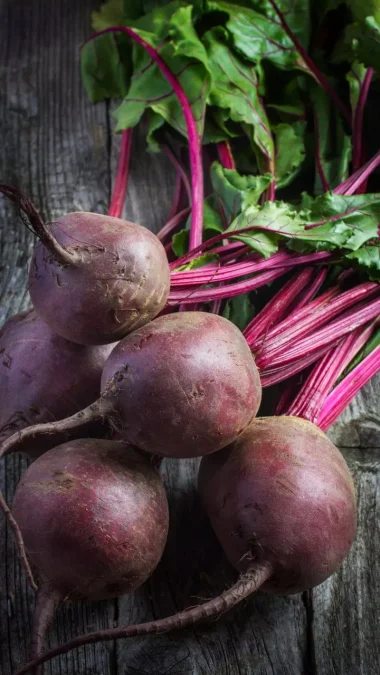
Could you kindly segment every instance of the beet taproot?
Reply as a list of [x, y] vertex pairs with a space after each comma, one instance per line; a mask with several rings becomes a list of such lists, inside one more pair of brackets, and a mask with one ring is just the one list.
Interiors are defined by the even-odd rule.
[[151, 320], [163, 309], [168, 295], [170, 283], [170, 272], [165, 250], [158, 238], [146, 228], [115, 217], [95, 213], [79, 212], [69, 213], [49, 225], [44, 222], [32, 202], [18, 190], [5, 185], [0, 185], [0, 191], [16, 204], [40, 240], [35, 247], [30, 267], [29, 288], [32, 302], [37, 312], [52, 330], [68, 340], [82, 344], [103, 344], [117, 341], [135, 329]]
[[16, 490], [12, 512], [20, 528], [29, 558], [36, 571], [40, 585], [37, 597], [33, 633], [33, 656], [38, 656], [42, 651], [45, 634], [58, 602], [86, 598], [93, 600], [114, 598], [128, 593], [139, 587], [150, 576], [160, 560], [166, 543], [168, 530], [168, 506], [165, 490], [160, 476], [141, 452], [121, 442], [98, 439], [80, 439], [50, 450], [35, 461], [23, 475]]
[[40, 664], [83, 645], [141, 635], [165, 633], [213, 618], [232, 608], [259, 588], [272, 594], [286, 595], [308, 589], [319, 584], [337, 570], [350, 549], [356, 530], [356, 503], [354, 487], [349, 470], [341, 453], [315, 425], [302, 419], [289, 417], [255, 419], [234, 443], [220, 451], [202, 458], [199, 473], [199, 491], [214, 530], [227, 556], [241, 574], [236, 584], [217, 597], [167, 618], [132, 626], [124, 626], [79, 636], [47, 652], [20, 669], [16, 675], [24, 675]]
[[80, 413], [61, 421], [32, 427], [8, 439], [3, 445], [3, 450], [10, 451], [28, 443], [30, 438], [50, 437], [53, 446], [62, 441], [66, 436], [75, 437], [83, 426], [92, 421], [107, 419], [122, 438], [143, 450], [156, 455], [178, 457], [194, 457], [214, 452], [231, 443], [248, 425], [257, 413], [261, 399], [261, 388], [259, 374], [248, 346], [242, 334], [234, 324], [219, 316], [203, 312], [181, 312], [160, 317], [124, 338], [111, 353], [104, 366], [101, 383], [102, 397]]
[[240, 572], [245, 573], [257, 564], [267, 566], [272, 572], [263, 586], [263, 590], [279, 594], [292, 594], [315, 587], [336, 571], [350, 549], [356, 530], [356, 500], [352, 479], [344, 457], [323, 432], [310, 422], [296, 417], [282, 417], [257, 418], [231, 446], [212, 456], [202, 459], [199, 474], [199, 491], [214, 530], [229, 560]]

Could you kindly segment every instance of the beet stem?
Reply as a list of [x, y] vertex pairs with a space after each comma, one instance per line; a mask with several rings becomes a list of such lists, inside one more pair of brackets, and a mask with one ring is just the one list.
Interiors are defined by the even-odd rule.
[[360, 90], [357, 107], [354, 115], [353, 132], [353, 157], [352, 162], [354, 171], [359, 169], [363, 156], [363, 132], [362, 128], [364, 111], [372, 79], [374, 72], [373, 68], [369, 67], [363, 80]]
[[148, 53], [158, 66], [164, 76], [172, 87], [175, 94], [181, 106], [187, 129], [192, 185], [192, 213], [190, 231], [190, 249], [198, 247], [202, 243], [203, 225], [204, 197], [203, 171], [201, 141], [198, 132], [197, 127], [189, 101], [177, 77], [170, 69], [157, 50], [142, 38], [139, 34], [129, 27], [117, 25], [106, 28], [98, 32], [89, 38], [88, 42], [102, 35], [109, 33], [121, 32], [127, 35], [144, 49]]
[[313, 274], [313, 268], [309, 267], [294, 275], [282, 288], [266, 305], [254, 318], [245, 329], [243, 333], [249, 345], [250, 344], [267, 332], [270, 327], [281, 320], [296, 296], [309, 282]]
[[223, 168], [235, 170], [236, 168], [235, 163], [230, 144], [228, 140], [216, 143], [218, 154], [219, 160]]
[[77, 263], [79, 259], [75, 253], [69, 251], [58, 243], [58, 242], [52, 234], [48, 226], [42, 219], [35, 206], [32, 201], [16, 188], [4, 184], [0, 184], [0, 192], [10, 200], [20, 211], [27, 219], [28, 223], [23, 219], [24, 223], [31, 228], [34, 234], [40, 239], [43, 244], [50, 252], [53, 256], [55, 260], [63, 265], [72, 265]]
[[[180, 209], [180, 206], [182, 194], [182, 181], [181, 177], [178, 172], [176, 176], [176, 181], [174, 191], [173, 199], [170, 211], [168, 217], [168, 222], [177, 214]], [[156, 235], [160, 234], [160, 232]]]
[[221, 614], [231, 609], [253, 593], [271, 576], [272, 570], [267, 566], [261, 566], [247, 572], [229, 589], [217, 597], [197, 606], [163, 619], [130, 626], [125, 626], [93, 632], [86, 635], [76, 637], [62, 645], [48, 651], [40, 657], [31, 661], [18, 671], [15, 675], [24, 675], [37, 666], [55, 657], [66, 653], [80, 646], [119, 639], [152, 634], [160, 634], [184, 628], [205, 620], [216, 618]]
[[323, 406], [318, 419], [318, 426], [322, 431], [326, 431], [338, 418], [343, 411], [360, 390], [380, 369], [380, 344], [339, 383], [326, 399]]
[[[349, 310], [326, 326], [324, 326], [311, 335], [308, 335], [285, 349], [280, 355], [272, 356], [270, 361], [267, 355], [265, 360], [265, 364], [269, 363], [273, 366], [277, 366], [297, 360], [300, 356], [306, 353], [312, 353], [326, 346], [332, 346], [338, 342], [342, 336], [353, 331], [357, 328], [377, 318], [380, 312], [380, 297], [378, 297], [366, 305], [362, 303], [356, 308]], [[263, 367], [263, 363], [257, 359], [257, 365]]]
[[132, 135], [132, 129], [127, 129], [122, 132], [120, 147], [119, 158], [114, 188], [109, 209], [108, 215], [119, 218], [121, 219], [127, 190], [128, 182], [131, 149]]
[[353, 195], [372, 173], [380, 164], [380, 150], [375, 155], [345, 181], [333, 190], [334, 194]]
[[[322, 339], [326, 337], [325, 332], [329, 333], [329, 339], [337, 341], [344, 333], [334, 333], [333, 329], [337, 324], [337, 330], [343, 328], [340, 324], [342, 316], [331, 323], [327, 323], [332, 319], [362, 300], [378, 295], [379, 285], [374, 282], [364, 282], [356, 287], [342, 293], [327, 304], [323, 304], [315, 311], [297, 322], [292, 321], [289, 329], [281, 331], [277, 338], [267, 341], [264, 348], [258, 353], [257, 362], [262, 369], [269, 365], [281, 365], [284, 357], [287, 362], [293, 359], [288, 358], [295, 348], [295, 343], [301, 345], [305, 344], [306, 348], [311, 347], [312, 340], [314, 339], [313, 345], [317, 347], [323, 346]], [[357, 308], [351, 310], [353, 318]], [[368, 315], [368, 321], [375, 317]], [[347, 330], [352, 330], [357, 326], [353, 326]], [[328, 324], [324, 329], [319, 327]], [[345, 322], [343, 327], [348, 328]]]
[[[173, 216], [156, 235], [160, 241], [163, 241], [167, 235], [169, 235], [181, 222], [185, 218], [191, 213], [191, 208], [185, 208]], [[172, 241], [169, 245], [171, 246]]]
[[261, 287], [283, 275], [288, 271], [286, 267], [278, 269], [279, 268], [263, 272], [247, 280], [240, 281], [235, 283], [220, 287], [210, 288], [198, 290], [197, 287], [194, 289], [179, 289], [170, 293], [168, 299], [168, 304], [173, 305], [194, 303], [195, 302], [208, 302], [212, 300], [229, 298]]
[[277, 336], [285, 334], [285, 331], [294, 326], [299, 322], [307, 317], [310, 317], [318, 308], [327, 303], [339, 293], [339, 286], [335, 286], [308, 303], [303, 305], [298, 306], [282, 321], [269, 330], [265, 337], [265, 343], [261, 339], [251, 346], [251, 350], [255, 352], [268, 343]]
[[192, 203], [192, 196], [191, 187], [189, 182], [188, 177], [184, 168], [179, 160], [172, 150], [166, 145], [162, 145], [161, 148], [163, 152], [169, 159], [173, 165], [182, 182], [182, 183], [185, 188], [188, 199], [190, 206]]
[[273, 368], [269, 367], [262, 369], [259, 368], [261, 383], [263, 388], [266, 388], [287, 380], [298, 373], [311, 365], [328, 351], [329, 346], [327, 345], [319, 350], [311, 353], [306, 353], [306, 355], [299, 358], [295, 361], [289, 364], [280, 365]]
[[348, 365], [368, 340], [376, 327], [376, 320], [364, 328], [360, 327], [341, 340], [336, 346], [329, 350], [321, 360], [317, 363], [294, 400], [285, 414], [292, 416], [302, 417], [316, 424], [318, 419], [319, 414], [325, 400], [338, 379]]
[[316, 113], [314, 113], [314, 122], [315, 144], [315, 159], [316, 169], [320, 179], [324, 192], [330, 192], [330, 187], [325, 174], [322, 163], [320, 152], [320, 135], [319, 130], [318, 117]]

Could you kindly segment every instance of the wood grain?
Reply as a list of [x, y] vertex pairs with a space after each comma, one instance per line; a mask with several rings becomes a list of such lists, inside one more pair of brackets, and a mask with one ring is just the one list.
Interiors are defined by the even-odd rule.
[[[379, 605], [379, 503], [380, 475], [379, 464], [380, 432], [378, 397], [380, 378], [374, 378], [331, 431], [335, 442], [351, 447], [345, 451], [355, 475], [359, 500], [359, 533], [352, 553], [340, 572], [313, 592], [289, 598], [273, 598], [259, 593], [238, 610], [209, 625], [175, 634], [86, 647], [63, 657], [46, 666], [45, 674], [79, 675], [377, 675], [380, 671], [377, 620]], [[0, 144], [0, 180], [18, 185], [33, 197], [47, 219], [75, 209], [104, 212], [109, 201], [112, 177], [116, 164], [118, 139], [112, 135], [111, 106], [89, 104], [82, 88], [79, 71], [79, 46], [88, 34], [90, 12], [97, 1], [3, 0], [0, 6]], [[174, 462], [165, 461], [163, 471], [170, 499], [171, 525], [169, 541], [162, 562], [150, 581], [132, 596], [110, 603], [80, 603], [60, 609], [48, 642], [52, 646], [86, 630], [161, 617], [220, 592], [234, 581], [235, 574], [226, 561], [200, 507], [196, 490], [197, 461]], [[33, 598], [19, 567], [11, 537], [0, 518], [0, 673], [8, 675], [27, 657]], [[143, 131], [134, 135], [130, 181], [125, 216], [156, 231], [166, 218], [174, 185], [170, 166], [161, 157], [146, 155]], [[26, 285], [28, 260], [33, 240], [12, 209], [0, 199], [0, 247], [1, 251], [0, 320], [24, 308], [29, 301]], [[27, 464], [18, 456], [0, 464], [0, 484], [10, 503], [20, 472]]]

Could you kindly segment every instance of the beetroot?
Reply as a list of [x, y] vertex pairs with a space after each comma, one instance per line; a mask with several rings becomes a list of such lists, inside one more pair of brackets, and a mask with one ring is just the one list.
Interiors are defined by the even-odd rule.
[[[4, 440], [16, 431], [31, 425], [61, 419], [73, 414], [97, 399], [99, 395], [101, 373], [105, 362], [115, 344], [100, 346], [84, 346], [72, 343], [57, 335], [39, 318], [33, 309], [10, 318], [0, 331], [0, 441]], [[43, 452], [43, 438], [39, 444], [29, 443], [27, 450], [29, 455], [34, 458]]]
[[14, 436], [3, 444], [3, 451], [11, 451], [28, 443], [30, 438], [38, 439], [49, 434], [52, 446], [65, 439], [65, 433], [75, 438], [82, 427], [92, 421], [108, 418], [115, 429], [125, 440], [148, 452], [161, 456], [194, 457], [213, 452], [234, 441], [256, 415], [261, 399], [261, 389], [259, 375], [250, 351], [242, 334], [231, 322], [219, 316], [202, 312], [181, 312], [160, 317], [123, 339], [112, 352], [104, 367], [102, 378], [102, 397], [82, 412], [63, 421], [32, 427]]
[[69, 340], [82, 344], [102, 344], [114, 342], [155, 317], [165, 305], [170, 286], [170, 271], [164, 248], [156, 236], [146, 228], [114, 217], [92, 213], [78, 212], [63, 216], [49, 226], [43, 221], [33, 204], [20, 191], [0, 184], [0, 191], [11, 199], [27, 217], [40, 242], [35, 248], [30, 269], [30, 293], [35, 310], [53, 331]]
[[353, 483], [343, 456], [322, 431], [310, 422], [299, 418], [282, 416], [255, 420], [233, 445], [212, 456], [202, 460], [199, 473], [199, 488], [202, 500], [221, 545], [232, 564], [243, 573], [260, 564], [270, 569], [270, 576], [262, 589], [278, 594], [295, 593], [316, 586], [337, 570], [350, 548], [356, 531], [356, 504]]
[[198, 621], [217, 617], [223, 612], [233, 607], [260, 587], [269, 593], [284, 594], [295, 593], [318, 585], [337, 569], [350, 549], [356, 530], [356, 504], [354, 488], [348, 467], [339, 451], [321, 431], [310, 422], [292, 417], [255, 419], [234, 443], [220, 451], [202, 458], [199, 474], [199, 490], [214, 529], [229, 559], [242, 574], [236, 584], [216, 598], [167, 618], [133, 626], [125, 626], [78, 636], [65, 644], [50, 650], [18, 671], [17, 675], [23, 675], [39, 664], [82, 645], [119, 638], [165, 632], [194, 624]]
[[162, 555], [168, 533], [168, 506], [163, 483], [158, 473], [141, 453], [132, 447], [116, 441], [81, 439], [52, 449], [34, 462], [23, 475], [17, 488], [13, 505], [13, 514], [21, 530], [29, 557], [38, 574], [40, 583], [34, 621], [33, 656], [40, 654], [43, 647], [43, 639], [57, 603], [65, 599], [73, 600], [81, 598], [98, 599], [113, 598], [130, 592], [138, 587], [151, 575]]

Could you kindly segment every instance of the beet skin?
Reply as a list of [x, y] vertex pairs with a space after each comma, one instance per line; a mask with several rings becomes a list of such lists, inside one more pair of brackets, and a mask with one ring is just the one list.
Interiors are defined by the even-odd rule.
[[102, 376], [102, 392], [113, 391], [111, 420], [116, 430], [129, 442], [144, 450], [158, 455], [180, 457], [193, 457], [216, 451], [233, 441], [256, 415], [261, 399], [261, 388], [259, 374], [248, 346], [242, 334], [234, 324], [219, 316], [203, 312], [180, 312], [175, 314], [162, 316], [123, 339], [113, 351], [106, 363]]
[[291, 594], [317, 586], [337, 570], [350, 549], [356, 530], [356, 509], [355, 494], [350, 472], [342, 455], [322, 431], [310, 422], [294, 417], [275, 417], [254, 420], [245, 432], [229, 447], [214, 455], [202, 459], [199, 475], [199, 491], [214, 530], [229, 560], [239, 571], [245, 572], [261, 563], [273, 571], [262, 589], [277, 594]]
[[[61, 419], [76, 413], [97, 399], [100, 392], [100, 379], [104, 363], [115, 345], [91, 346], [84, 346], [72, 343], [57, 335], [39, 318], [33, 309], [10, 318], [0, 331], [0, 443], [17, 431], [30, 425]], [[37, 457], [43, 450], [43, 438], [40, 443], [29, 443], [28, 449], [30, 456]]]
[[111, 216], [82, 212], [75, 212], [64, 216], [48, 227], [49, 240], [42, 223], [44, 242], [36, 245], [31, 263], [29, 280], [31, 299], [37, 312], [55, 332], [69, 340], [82, 344], [103, 344], [117, 341], [133, 330], [155, 317], [165, 305], [170, 286], [170, 272], [165, 250], [158, 238], [146, 228]]
[[17, 488], [13, 505], [13, 514], [21, 530], [29, 558], [37, 570], [42, 587], [47, 580], [49, 586], [59, 593], [59, 597], [101, 599], [111, 598], [128, 593], [142, 584], [151, 574], [160, 560], [166, 542], [168, 527], [168, 509], [165, 491], [159, 474], [139, 452], [116, 441], [82, 439], [54, 448], [35, 461], [23, 475]]

